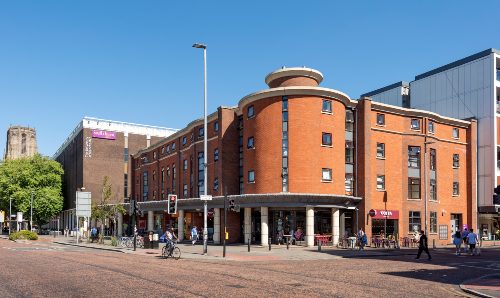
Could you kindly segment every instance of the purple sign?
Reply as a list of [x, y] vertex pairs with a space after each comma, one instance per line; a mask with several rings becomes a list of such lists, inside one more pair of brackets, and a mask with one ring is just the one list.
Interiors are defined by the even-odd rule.
[[116, 139], [116, 132], [99, 130], [92, 130], [92, 137], [95, 138], [103, 139], [114, 140]]
[[461, 230], [468, 230], [468, 224], [463, 224], [463, 229]]

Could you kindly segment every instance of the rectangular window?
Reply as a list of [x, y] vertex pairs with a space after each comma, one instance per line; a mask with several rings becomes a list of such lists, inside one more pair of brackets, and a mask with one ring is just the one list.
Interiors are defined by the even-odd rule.
[[421, 221], [420, 212], [418, 211], [409, 211], [409, 232], [421, 231]]
[[214, 161], [218, 161], [219, 159], [219, 151], [217, 147], [214, 151]]
[[431, 171], [435, 171], [436, 169], [436, 150], [434, 149], [430, 149], [430, 169]]
[[332, 102], [329, 100], [323, 100], [322, 105], [322, 112], [324, 112], [331, 113], [332, 111]]
[[185, 135], [182, 139], [182, 145], [186, 145], [187, 141], [187, 139]]
[[322, 145], [331, 146], [332, 144], [332, 134], [330, 133], [322, 133]]
[[418, 178], [408, 178], [408, 199], [414, 200], [415, 199], [420, 199], [420, 179]]
[[254, 183], [255, 181], [255, 173], [252, 169], [251, 171], [248, 171], [248, 182], [250, 183]]
[[254, 137], [248, 137], [247, 142], [247, 148], [249, 149], [253, 149], [254, 147]]
[[453, 182], [453, 196], [458, 196], [459, 194], [459, 182]]
[[128, 148], [124, 148], [124, 161], [127, 162], [128, 162], [129, 158], [129, 150]]
[[175, 143], [172, 143], [172, 151], [175, 151]]
[[188, 189], [187, 184], [183, 184], [183, 195], [186, 199], [188, 196]]
[[430, 233], [437, 233], [437, 212], [432, 212], [431, 210], [430, 215]]
[[199, 138], [202, 138], [204, 135], [204, 128], [202, 127], [203, 128], [199, 128], [198, 134]]
[[459, 154], [453, 154], [453, 168], [459, 168]]
[[435, 123], [431, 121], [429, 121], [428, 124], [428, 132], [430, 133], [434, 133], [435, 131]]
[[420, 147], [410, 146], [408, 148], [408, 167], [411, 168], [420, 168]]
[[436, 180], [434, 179], [430, 179], [430, 200], [433, 201], [437, 201], [437, 189]]
[[377, 143], [377, 148], [376, 157], [379, 158], [385, 158], [385, 143]]
[[215, 121], [214, 124], [214, 131], [217, 132], [219, 131], [219, 125], [218, 121]]
[[183, 161], [183, 170], [186, 171], [188, 167], [188, 162], [185, 158]]
[[414, 130], [419, 130], [420, 128], [420, 119], [411, 119], [411, 129]]
[[354, 185], [354, 183], [353, 174], [346, 173], [345, 178], [345, 194], [348, 195], [353, 195]]
[[351, 110], [346, 110], [346, 131], [353, 131], [354, 127], [354, 118], [353, 111]]
[[385, 175], [377, 175], [377, 190], [385, 190]]
[[346, 142], [345, 157], [345, 163], [349, 164], [353, 164], [354, 162], [354, 149], [351, 142], [351, 146], [347, 146], [349, 145]]
[[459, 129], [457, 128], [453, 128], [452, 132], [452, 136], [454, 139], [458, 139], [459, 137]]
[[287, 99], [283, 99], [282, 102], [282, 111], [287, 111], [288, 109], [288, 101]]
[[170, 145], [167, 145], [166, 150], [167, 154], [171, 153], [170, 152]]
[[148, 172], [146, 171], [144, 172], [143, 173], [143, 201], [147, 201], [148, 199], [148, 189], [149, 191], [148, 184]]
[[285, 121], [283, 122], [288, 121], [288, 112], [286, 111], [284, 112], [282, 112], [282, 120]]
[[385, 114], [377, 114], [377, 125], [385, 125]]
[[253, 106], [249, 106], [247, 109], [247, 118], [251, 118], [254, 117], [254, 106], [252, 105]]
[[332, 181], [332, 169], [328, 168], [323, 168], [322, 171], [322, 180], [325, 181]]
[[167, 167], [167, 176], [170, 177], [170, 167]]
[[218, 177], [215, 177], [214, 182], [214, 187], [213, 187], [215, 191], [218, 191], [219, 185]]
[[156, 151], [154, 151], [153, 154], [153, 158], [156, 159], [157, 157]]
[[161, 186], [162, 190], [164, 189], [165, 173], [165, 171], [163, 167], [162, 166], [161, 173]]

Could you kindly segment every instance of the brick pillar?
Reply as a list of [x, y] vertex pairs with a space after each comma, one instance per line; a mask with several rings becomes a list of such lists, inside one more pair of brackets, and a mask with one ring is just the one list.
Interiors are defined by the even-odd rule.
[[248, 244], [250, 238], [250, 244], [251, 242], [251, 208], [244, 208], [244, 243], [247, 244]]
[[178, 234], [177, 234], [179, 242], [184, 240], [184, 210], [178, 210]]
[[310, 247], [314, 246], [314, 208], [312, 207], [306, 207], [306, 244], [309, 248]]
[[220, 244], [221, 242], [221, 223], [220, 225], [221, 219], [220, 208], [214, 208], [214, 231], [213, 238], [214, 244]]
[[152, 211], [148, 211], [147, 222], [147, 231], [153, 231], [154, 229], [154, 212]]
[[268, 207], [261, 207], [261, 245], [266, 246], [269, 244], [268, 239], [269, 235], [268, 222]]

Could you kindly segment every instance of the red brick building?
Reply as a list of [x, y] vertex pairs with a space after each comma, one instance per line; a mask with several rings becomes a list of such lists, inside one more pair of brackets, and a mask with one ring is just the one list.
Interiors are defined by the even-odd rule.
[[[223, 195], [225, 191], [241, 207], [240, 212], [228, 212], [229, 240], [233, 242], [275, 242], [294, 234], [308, 245], [314, 245], [316, 234], [329, 235], [335, 244], [340, 237], [351, 236], [358, 226], [364, 228], [369, 236], [382, 233], [400, 238], [408, 235], [415, 229], [428, 229], [430, 238], [440, 243], [449, 243], [452, 230], [465, 225], [476, 227], [475, 163], [476, 122], [453, 119], [428, 112], [397, 107], [373, 102], [368, 98], [353, 100], [340, 91], [319, 87], [323, 77], [320, 72], [307, 68], [283, 68], [268, 75], [265, 80], [270, 88], [248, 95], [240, 100], [237, 107], [222, 107], [208, 117], [208, 191], [215, 198], [209, 202], [209, 238], [218, 244], [221, 240], [223, 216]], [[191, 225], [202, 226], [202, 203], [198, 198], [203, 192], [203, 119], [191, 123], [185, 128], [132, 156], [132, 195], [149, 214], [139, 222], [140, 228], [150, 230], [164, 230], [167, 224], [179, 229], [181, 238], [188, 237]], [[166, 196], [171, 193], [179, 195], [178, 214], [172, 216], [166, 215]]]

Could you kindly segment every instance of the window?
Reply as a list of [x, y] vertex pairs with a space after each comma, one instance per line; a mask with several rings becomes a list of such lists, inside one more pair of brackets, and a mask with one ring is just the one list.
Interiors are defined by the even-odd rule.
[[411, 168], [420, 168], [420, 147], [409, 146], [408, 149], [408, 167]]
[[430, 133], [434, 133], [435, 131], [435, 123], [431, 121], [429, 121], [428, 124], [428, 132]]
[[288, 109], [288, 100], [284, 98], [282, 100], [282, 111], [287, 111]]
[[457, 128], [453, 128], [452, 132], [452, 136], [454, 139], [458, 139], [459, 137], [459, 129]]
[[377, 190], [385, 190], [385, 175], [377, 175]]
[[377, 143], [377, 148], [376, 157], [379, 158], [385, 158], [385, 143]]
[[170, 152], [170, 145], [167, 145], [166, 150], [167, 154], [171, 153]]
[[201, 195], [205, 195], [204, 190], [204, 182], [205, 184], [204, 176], [205, 166], [204, 161], [205, 163], [204, 156], [204, 152], [199, 152], [198, 155], [198, 194]]
[[163, 145], [161, 148], [161, 154], [164, 154], [165, 152], [165, 148]]
[[435, 171], [436, 169], [436, 150], [434, 149], [430, 149], [430, 169], [431, 171]]
[[353, 195], [354, 186], [354, 182], [353, 175], [354, 174], [346, 173], [345, 178], [345, 194], [348, 195]]
[[332, 134], [330, 133], [322, 133], [322, 145], [331, 146], [332, 144]]
[[129, 158], [129, 148], [124, 148], [124, 161], [127, 162], [128, 162]]
[[411, 129], [414, 130], [419, 130], [420, 128], [420, 120], [418, 119], [411, 119]]
[[172, 143], [172, 151], [175, 151], [175, 143]]
[[285, 121], [283, 122], [288, 121], [288, 113], [289, 112], [286, 111], [282, 112], [282, 120]]
[[254, 183], [255, 181], [255, 173], [252, 169], [251, 171], [248, 171], [248, 182], [250, 183]]
[[156, 159], [157, 157], [156, 151], [154, 151], [153, 154], [153, 158]]
[[459, 182], [453, 182], [453, 196], [458, 196], [459, 194]]
[[183, 195], [185, 198], [188, 197], [188, 189], [187, 184], [183, 184]]
[[218, 177], [215, 177], [214, 182], [213, 190], [214, 189], [216, 191], [218, 191], [219, 187], [219, 184]]
[[219, 151], [217, 147], [214, 151], [214, 161], [218, 161], [219, 157]]
[[194, 139], [194, 135], [195, 134], [191, 133], [190, 138], [190, 142], [192, 143]]
[[458, 168], [459, 166], [459, 154], [453, 154], [453, 168]]
[[247, 109], [247, 118], [251, 118], [254, 117], [254, 106], [252, 105], [253, 106], [249, 106]]
[[202, 127], [203, 128], [199, 128], [198, 135], [200, 138], [204, 136], [204, 128]]
[[346, 110], [346, 129], [344, 130], [349, 131], [353, 131], [354, 127], [354, 118], [353, 111], [351, 110]]
[[430, 179], [430, 200], [433, 201], [437, 201], [437, 191], [436, 180], [434, 179]]
[[217, 120], [215, 123], [214, 121], [214, 131], [217, 132], [219, 131], [219, 124]]
[[345, 163], [349, 164], [353, 164], [354, 162], [354, 147], [352, 142], [350, 141], [346, 141], [345, 158]]
[[22, 145], [21, 152], [22, 154], [26, 154], [27, 148], [26, 139], [26, 135], [24, 132], [22, 135]]
[[430, 233], [437, 233], [437, 212], [432, 212], [431, 210], [430, 215]]
[[182, 145], [186, 145], [187, 141], [187, 139], [185, 135], [182, 139]]
[[170, 167], [167, 167], [167, 176], [170, 177]]
[[249, 149], [253, 149], [254, 147], [254, 137], [249, 137], [247, 140], [247, 148]]
[[418, 211], [409, 211], [409, 232], [416, 231], [421, 231], [421, 221], [420, 212]]
[[147, 201], [148, 199], [148, 172], [146, 171], [144, 172], [143, 173], [143, 201]]
[[420, 179], [418, 178], [408, 178], [408, 199], [412, 200], [417, 199], [417, 200], [420, 199]]
[[328, 168], [323, 168], [322, 171], [322, 180], [325, 181], [332, 181], [332, 169]]
[[322, 112], [331, 113], [332, 113], [332, 104], [330, 100], [323, 100], [322, 105]]
[[377, 114], [377, 125], [385, 125], [385, 114]]
[[186, 171], [188, 167], [187, 159], [184, 159], [183, 162], [183, 170]]

